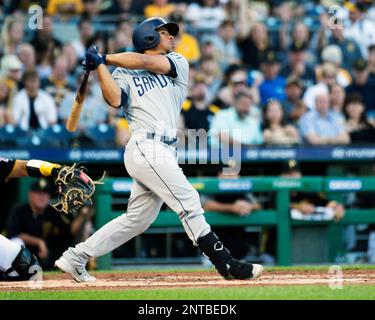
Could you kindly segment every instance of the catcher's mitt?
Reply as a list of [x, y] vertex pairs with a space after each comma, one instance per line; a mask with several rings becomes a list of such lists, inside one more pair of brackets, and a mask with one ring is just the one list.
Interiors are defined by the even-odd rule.
[[69, 166], [64, 166], [60, 168], [55, 179], [55, 183], [57, 187], [58, 195], [58, 202], [50, 205], [58, 211], [67, 214], [76, 215], [81, 207], [92, 204], [92, 197], [95, 191], [95, 184], [102, 184], [105, 174], [105, 172], [100, 180], [94, 181], [84, 172], [85, 168], [81, 167], [77, 168], [76, 164]]

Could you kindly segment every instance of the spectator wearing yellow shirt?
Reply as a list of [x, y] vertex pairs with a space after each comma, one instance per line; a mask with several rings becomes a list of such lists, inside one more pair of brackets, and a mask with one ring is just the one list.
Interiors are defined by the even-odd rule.
[[175, 9], [175, 5], [173, 4], [169, 4], [169, 0], [153, 0], [153, 4], [150, 4], [146, 6], [144, 10], [144, 14], [146, 18], [156, 17], [167, 18]]
[[186, 25], [182, 15], [178, 13], [174, 13], [170, 16], [170, 20], [176, 22], [179, 26], [180, 31], [179, 32], [175, 39], [176, 43], [176, 47], [175, 51], [183, 56], [187, 59], [189, 63], [193, 63], [199, 60], [201, 55], [200, 50], [199, 44], [196, 38], [186, 32]]
[[49, 0], [48, 3], [47, 7], [47, 11], [48, 15], [65, 14], [78, 14], [82, 13], [83, 9], [83, 4], [81, 0]]

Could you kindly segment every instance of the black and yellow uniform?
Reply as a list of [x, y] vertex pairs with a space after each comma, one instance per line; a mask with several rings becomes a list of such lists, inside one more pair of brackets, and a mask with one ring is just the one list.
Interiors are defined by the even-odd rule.
[[0, 182], [4, 182], [6, 179], [10, 174], [13, 169], [15, 162], [16, 161], [5, 158], [1, 158], [0, 156]]
[[217, 112], [221, 109], [214, 104], [210, 104], [206, 109], [200, 110], [196, 108], [192, 100], [186, 100], [182, 106], [182, 116], [184, 117], [185, 125], [187, 129], [193, 129], [197, 130], [202, 129], [206, 130], [206, 133], [209, 129], [210, 123], [212, 119], [216, 112]]
[[[7, 225], [7, 233], [10, 238], [15, 237], [22, 233], [25, 233], [42, 239], [46, 242], [49, 252], [48, 258], [44, 260], [39, 259], [41, 266], [45, 269], [50, 269], [53, 267], [53, 263], [64, 251], [68, 247], [72, 244], [73, 237], [70, 231], [70, 221], [68, 218], [61, 215], [53, 208], [49, 206], [40, 214], [34, 214], [29, 204], [24, 204], [16, 207], [10, 212]], [[30, 246], [26, 246], [30, 251], [38, 257], [38, 247]]]

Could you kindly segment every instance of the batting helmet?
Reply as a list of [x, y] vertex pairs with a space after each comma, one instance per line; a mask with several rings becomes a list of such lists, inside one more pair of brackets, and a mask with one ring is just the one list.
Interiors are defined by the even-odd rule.
[[132, 39], [134, 47], [136, 52], [140, 52], [141, 53], [148, 49], [152, 49], [158, 45], [160, 41], [160, 35], [156, 30], [161, 27], [165, 27], [172, 36], [176, 36], [179, 31], [179, 27], [176, 23], [172, 22], [167, 23], [164, 19], [160, 18], [150, 18], [140, 23], [135, 29], [133, 33]]

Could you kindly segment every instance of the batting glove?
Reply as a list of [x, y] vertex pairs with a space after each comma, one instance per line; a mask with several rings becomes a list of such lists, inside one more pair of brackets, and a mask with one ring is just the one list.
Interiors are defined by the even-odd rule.
[[85, 58], [85, 60], [84, 60], [86, 64], [88, 69], [93, 70], [95, 70], [100, 64], [104, 64], [105, 62], [102, 56], [98, 53], [98, 49], [96, 45], [91, 45], [93, 46], [90, 46], [86, 53]]
[[81, 64], [83, 69], [86, 71], [92, 71], [96, 69], [95, 65], [93, 63], [89, 63], [85, 60], [87, 59], [84, 59]]

